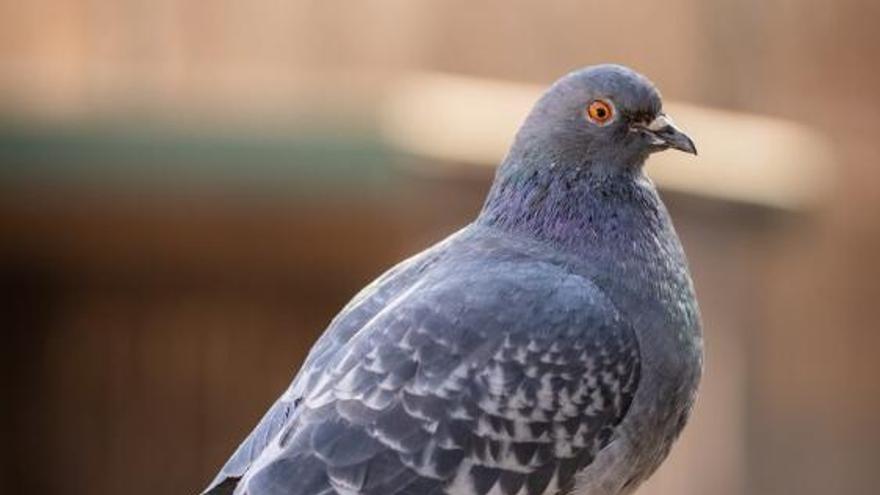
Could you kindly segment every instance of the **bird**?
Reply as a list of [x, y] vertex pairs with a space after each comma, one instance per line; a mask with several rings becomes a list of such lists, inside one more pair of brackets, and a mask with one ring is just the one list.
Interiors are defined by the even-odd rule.
[[696, 155], [694, 143], [664, 111], [659, 91], [649, 79], [624, 65], [604, 64], [574, 70], [551, 85], [524, 119], [496, 173], [483, 207], [472, 222], [430, 248], [394, 266], [361, 291], [338, 313], [308, 354], [297, 375], [203, 493], [209, 495], [616, 495], [632, 493], [662, 462], [685, 425], [694, 404], [703, 366], [702, 324], [687, 261], [668, 212], [643, 166], [652, 153], [672, 149]]

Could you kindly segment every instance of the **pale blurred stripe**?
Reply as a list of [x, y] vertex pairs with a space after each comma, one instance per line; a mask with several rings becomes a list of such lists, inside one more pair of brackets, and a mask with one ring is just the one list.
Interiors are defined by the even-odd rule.
[[[666, 112], [695, 139], [699, 153], [698, 157], [677, 153], [662, 153], [650, 158], [648, 168], [649, 174], [662, 188], [702, 196], [789, 210], [808, 208], [825, 198], [832, 184], [833, 158], [830, 144], [824, 136], [802, 125], [777, 119], [672, 102], [665, 105]], [[381, 111], [380, 121], [384, 135], [392, 144], [408, 152], [434, 159], [437, 164], [496, 166], [505, 154], [517, 128], [542, 91], [540, 86], [437, 73], [415, 73], [401, 78], [400, 83], [390, 89]]]

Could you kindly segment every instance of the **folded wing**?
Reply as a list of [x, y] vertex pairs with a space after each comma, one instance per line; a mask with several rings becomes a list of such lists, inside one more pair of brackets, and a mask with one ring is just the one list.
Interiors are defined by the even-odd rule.
[[457, 262], [453, 271], [438, 267], [383, 302], [381, 308], [366, 315], [358, 330], [334, 345], [317, 346], [297, 381], [267, 415], [266, 428], [255, 430], [263, 447], [259, 453], [251, 451], [257, 442], [243, 444], [241, 477], [215, 487], [252, 495], [378, 494], [528, 495], [549, 494], [570, 489], [576, 473], [591, 463], [598, 451], [609, 443], [628, 408], [637, 387], [640, 368], [638, 346], [630, 327], [607, 299], [592, 283], [552, 265], [514, 259], [490, 264]]

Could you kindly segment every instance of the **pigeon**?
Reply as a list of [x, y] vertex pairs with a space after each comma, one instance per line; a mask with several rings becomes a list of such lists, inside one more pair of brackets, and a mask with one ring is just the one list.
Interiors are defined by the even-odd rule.
[[597, 65], [570, 72], [550, 87], [527, 116], [497, 171], [483, 208], [474, 221], [441, 242], [390, 269], [356, 295], [335, 318], [311, 350], [294, 380], [228, 461], [203, 494], [266, 495], [615, 495], [631, 493], [659, 467], [690, 416], [702, 370], [702, 332], [698, 306], [683, 250], [666, 209], [642, 166], [651, 153], [671, 149], [697, 154], [692, 140], [663, 112], [660, 93], [647, 78], [621, 65]]

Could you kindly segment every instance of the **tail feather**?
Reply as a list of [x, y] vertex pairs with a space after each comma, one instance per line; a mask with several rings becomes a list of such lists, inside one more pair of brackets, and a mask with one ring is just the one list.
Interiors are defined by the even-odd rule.
[[229, 477], [231, 478], [226, 478], [221, 482], [209, 488], [200, 495], [233, 495], [233, 494], [241, 477]]

